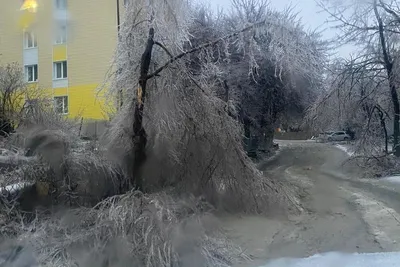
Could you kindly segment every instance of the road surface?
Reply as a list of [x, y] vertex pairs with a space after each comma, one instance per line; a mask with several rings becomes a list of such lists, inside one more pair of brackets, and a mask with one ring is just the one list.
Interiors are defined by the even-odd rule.
[[255, 266], [272, 259], [287, 257], [306, 257], [316, 254], [328, 252], [357, 252], [362, 253], [396, 251], [400, 251], [400, 189], [398, 185], [387, 182], [359, 177], [360, 171], [358, 167], [351, 164], [342, 165], [349, 157], [344, 151], [332, 146], [310, 142], [290, 141], [280, 141], [280, 152], [272, 159], [260, 164], [260, 168], [269, 176], [275, 179], [284, 179], [294, 190], [303, 210], [301, 214], [279, 217], [273, 216], [269, 218], [258, 216], [228, 217], [222, 218], [223, 224], [233, 240], [244, 248], [246, 253], [253, 257]]

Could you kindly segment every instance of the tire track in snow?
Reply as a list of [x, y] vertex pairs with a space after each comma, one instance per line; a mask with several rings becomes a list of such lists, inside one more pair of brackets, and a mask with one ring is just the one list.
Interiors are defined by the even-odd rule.
[[393, 209], [388, 207], [381, 202], [373, 198], [361, 193], [353, 191], [340, 187], [343, 191], [347, 191], [350, 195], [350, 199], [355, 203], [369, 229], [370, 233], [374, 236], [375, 240], [379, 243], [384, 250], [400, 250], [400, 215]]

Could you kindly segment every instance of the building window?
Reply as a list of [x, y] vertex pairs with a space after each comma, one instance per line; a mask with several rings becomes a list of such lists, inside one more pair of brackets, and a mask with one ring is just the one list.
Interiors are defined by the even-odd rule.
[[35, 65], [29, 65], [25, 66], [25, 71], [26, 81], [29, 82], [36, 82], [38, 78], [38, 66], [37, 64]]
[[37, 47], [37, 43], [36, 36], [31, 32], [24, 32], [24, 47], [27, 48], [33, 48]]
[[67, 29], [65, 25], [61, 25], [63, 26], [58, 27], [55, 34], [55, 44], [65, 44], [67, 40]]
[[66, 8], [66, 0], [53, 0], [55, 1], [55, 5], [56, 9], [61, 10], [65, 10]]
[[59, 114], [68, 114], [68, 96], [60, 96], [58, 97], [54, 97], [54, 100], [55, 112]]
[[54, 71], [53, 69], [54, 75], [54, 79], [63, 79], [67, 78], [67, 61], [63, 61], [59, 62], [55, 62], [54, 65]]
[[39, 100], [37, 99], [27, 99], [29, 100], [25, 100], [24, 108], [25, 112], [25, 115], [34, 114], [36, 114], [37, 108], [38, 106], [39, 108]]

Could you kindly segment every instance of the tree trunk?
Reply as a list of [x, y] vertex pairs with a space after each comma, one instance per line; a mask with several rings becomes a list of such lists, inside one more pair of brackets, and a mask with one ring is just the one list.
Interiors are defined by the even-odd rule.
[[244, 147], [247, 153], [248, 151], [249, 153], [251, 146], [251, 123], [247, 116], [243, 119], [244, 135]]
[[393, 134], [394, 139], [393, 142], [393, 150], [394, 154], [396, 157], [400, 157], [399, 135], [400, 133], [400, 125], [399, 121], [400, 117], [400, 105], [396, 88], [393, 79], [391, 71], [389, 75], [390, 76], [389, 80], [391, 92], [391, 97], [394, 109]]
[[143, 116], [144, 104], [146, 93], [146, 89], [148, 77], [148, 73], [150, 65], [153, 46], [154, 46], [154, 29], [150, 27], [149, 35], [146, 47], [141, 59], [141, 65], [139, 81], [139, 86], [138, 86], [136, 99], [133, 100], [135, 104], [134, 109], [133, 136], [132, 135], [133, 148], [133, 155], [134, 155], [131, 175], [130, 180], [130, 186], [142, 191], [143, 190], [142, 169], [144, 164], [146, 160], [146, 153], [147, 135], [143, 126]]
[[393, 127], [394, 125], [393, 134], [394, 139], [393, 142], [393, 152], [396, 157], [400, 157], [400, 148], [398, 144], [399, 143], [400, 123], [399, 125], [400, 113], [400, 105], [396, 88], [393, 71], [393, 62], [390, 56], [388, 47], [384, 31], [384, 27], [382, 19], [379, 14], [378, 9], [377, 0], [374, 0], [373, 6], [375, 15], [378, 22], [378, 25], [380, 41], [384, 63], [385, 68], [387, 73], [389, 83], [391, 98], [394, 110], [394, 116]]
[[[132, 140], [133, 144], [133, 150], [131, 154], [134, 157], [132, 166], [129, 170], [130, 180], [129, 178], [130, 187], [134, 186], [137, 189], [143, 191], [143, 182], [142, 178], [143, 166], [146, 160], [146, 153], [147, 135], [143, 127], [143, 114], [146, 91], [147, 81], [157, 75], [174, 62], [188, 55], [206, 48], [211, 47], [222, 41], [233, 37], [254, 28], [256, 26], [264, 24], [266, 22], [264, 21], [249, 26], [238, 31], [217, 39], [211, 42], [200, 45], [176, 56], [172, 56], [165, 47], [159, 43], [154, 41], [154, 28], [150, 28], [149, 35], [144, 53], [142, 54], [141, 61], [141, 65], [139, 81], [139, 85], [137, 91], [137, 98], [132, 100], [134, 104], [134, 115]], [[167, 62], [150, 74], [148, 73], [151, 61], [153, 45], [157, 44], [172, 57]]]
[[224, 80], [223, 82], [224, 90], [225, 88], [224, 95], [224, 101], [228, 103], [229, 99], [229, 87], [227, 83], [227, 80]]
[[388, 154], [389, 154], [388, 147], [388, 134], [387, 130], [386, 125], [384, 114], [381, 109], [378, 108], [378, 112], [381, 126], [384, 134], [385, 140], [385, 153]]

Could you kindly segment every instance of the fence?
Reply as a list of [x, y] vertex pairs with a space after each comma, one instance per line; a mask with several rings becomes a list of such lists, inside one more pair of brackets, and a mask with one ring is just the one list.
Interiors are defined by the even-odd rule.
[[85, 120], [82, 118], [79, 132], [81, 137], [91, 139], [96, 139], [100, 137], [106, 130], [108, 126], [109, 122], [104, 120]]

